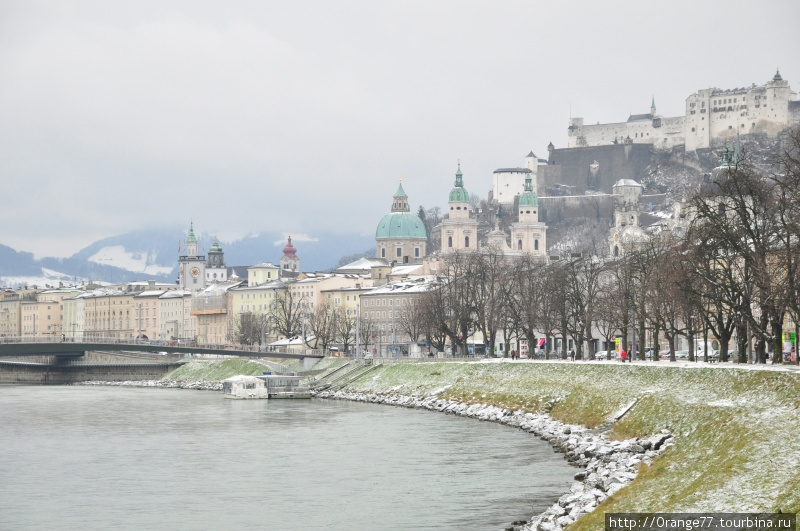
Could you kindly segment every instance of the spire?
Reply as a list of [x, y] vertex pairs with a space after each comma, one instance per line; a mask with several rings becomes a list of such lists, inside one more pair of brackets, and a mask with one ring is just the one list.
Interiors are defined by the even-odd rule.
[[190, 229], [187, 240], [188, 243], [196, 243], [197, 239], [194, 233], [193, 228], [193, 222], [194, 221], [190, 222]]
[[779, 68], [777, 68], [776, 71], [776, 73], [773, 78], [773, 81], [782, 81], [782, 76], [780, 75]]
[[654, 95], [652, 96], [651, 105], [651, 109], [650, 107], [651, 112], [651, 116], [655, 116], [656, 112], [656, 107], [654, 99]]
[[458, 187], [463, 188], [463, 184], [462, 173], [460, 167], [460, 158], [458, 161], [458, 167], [457, 171], [455, 175], [456, 176], [456, 180], [454, 184], [455, 187]]

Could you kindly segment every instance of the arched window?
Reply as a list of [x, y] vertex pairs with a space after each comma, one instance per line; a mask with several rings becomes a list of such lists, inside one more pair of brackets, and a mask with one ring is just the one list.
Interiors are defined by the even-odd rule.
[[614, 250], [614, 256], [617, 257], [619, 256], [619, 250], [618, 246], [615, 245]]
[[448, 247], [451, 248], [452, 248], [452, 236], [449, 236], [448, 239]]
[[534, 242], [534, 250], [539, 250], [539, 242], [537, 238]]
[[522, 239], [518, 240], [518, 250], [522, 250], [522, 240], [520, 240]]
[[469, 236], [465, 236], [464, 245], [465, 248], [469, 248]]

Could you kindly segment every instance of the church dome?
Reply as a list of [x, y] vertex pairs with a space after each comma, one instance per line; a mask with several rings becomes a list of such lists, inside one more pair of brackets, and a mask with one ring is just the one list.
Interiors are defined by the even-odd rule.
[[520, 207], [526, 206], [537, 207], [538, 205], [538, 197], [533, 191], [527, 191], [520, 195], [519, 202]]
[[296, 257], [296, 253], [297, 249], [292, 245], [291, 236], [289, 236], [287, 245], [283, 248], [283, 253], [285, 257], [294, 258]]
[[456, 180], [454, 184], [454, 188], [451, 190], [448, 201], [451, 203], [459, 202], [464, 203], [469, 203], [470, 200], [468, 191], [463, 187], [463, 175], [460, 169], [460, 163], [459, 161], [458, 169], [456, 173]]
[[379, 223], [376, 230], [376, 239], [427, 239], [427, 233], [424, 225], [421, 219], [416, 215], [410, 212], [393, 212], [384, 216]]
[[221, 248], [217, 238], [215, 236], [215, 238], [212, 245], [209, 249], [210, 254], [211, 253], [218, 253], [222, 252], [222, 248]]

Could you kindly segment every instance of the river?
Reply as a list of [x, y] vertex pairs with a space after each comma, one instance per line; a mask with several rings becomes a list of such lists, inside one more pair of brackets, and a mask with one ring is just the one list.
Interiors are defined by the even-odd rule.
[[522, 431], [491, 423], [426, 411], [342, 401], [225, 400], [216, 392], [139, 388], [62, 386], [0, 386], [0, 530], [25, 530], [318, 530], [335, 531], [500, 530], [546, 509], [569, 487], [574, 470], [546, 443]]

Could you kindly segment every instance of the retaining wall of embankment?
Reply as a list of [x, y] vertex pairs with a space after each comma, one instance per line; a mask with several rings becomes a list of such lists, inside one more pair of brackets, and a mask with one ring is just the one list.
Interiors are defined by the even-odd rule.
[[0, 384], [30, 384], [49, 385], [68, 384], [91, 380], [114, 381], [139, 380], [150, 380], [159, 379], [180, 365], [172, 362], [159, 363], [75, 364], [41, 364], [33, 363], [0, 361]]

